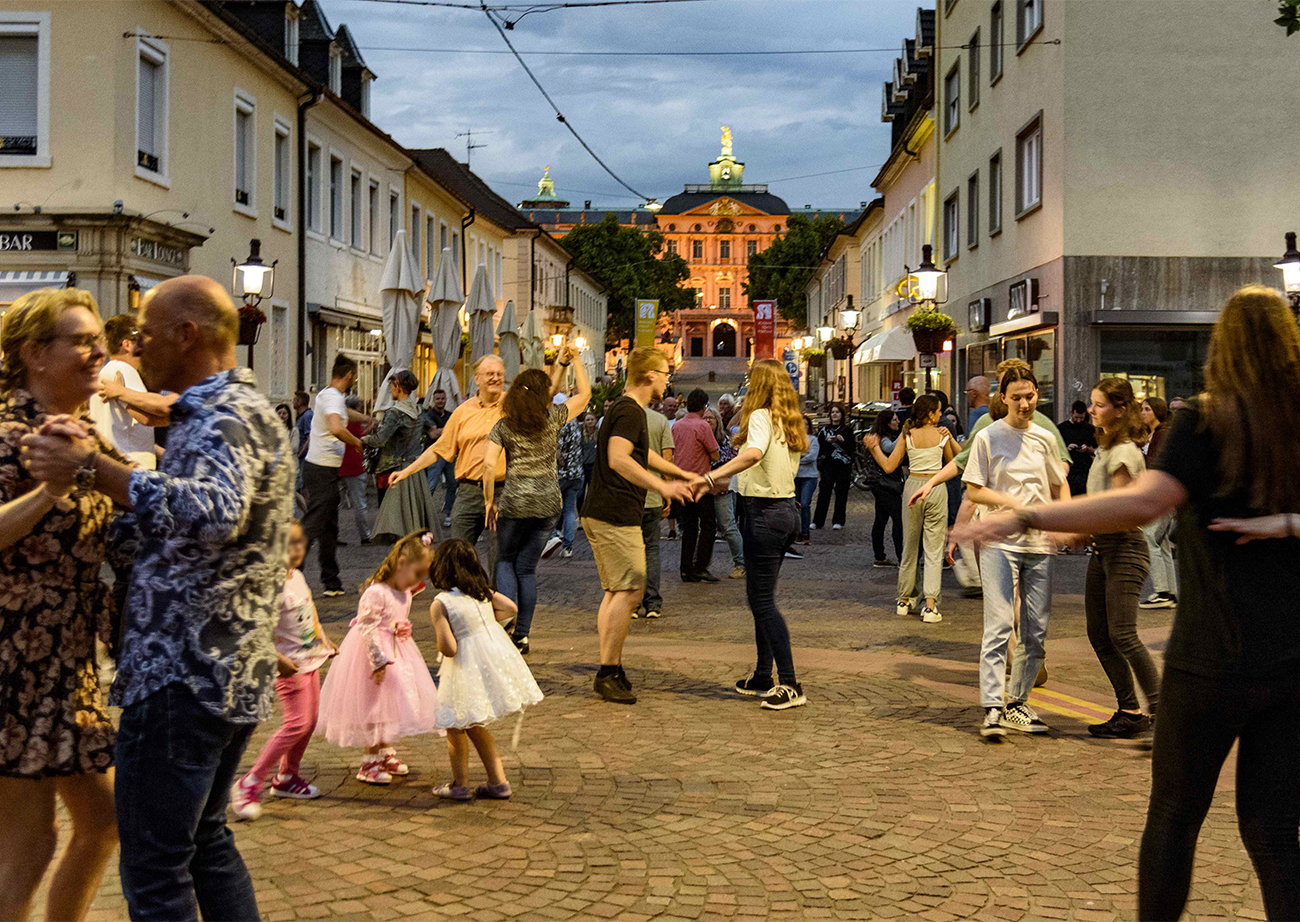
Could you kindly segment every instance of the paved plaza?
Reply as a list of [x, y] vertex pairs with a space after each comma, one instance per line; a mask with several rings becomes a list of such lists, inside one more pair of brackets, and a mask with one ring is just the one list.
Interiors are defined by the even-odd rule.
[[[517, 728], [513, 719], [497, 732], [515, 795], [511, 802], [454, 804], [436, 801], [429, 789], [449, 779], [445, 750], [437, 736], [419, 737], [398, 745], [413, 773], [384, 789], [353, 779], [360, 754], [314, 740], [302, 772], [325, 792], [314, 803], [270, 800], [260, 821], [235, 826], [266, 919], [624, 919], [1053, 919], [1105, 920], [1133, 918], [1137, 855], [1149, 783], [1150, 753], [1137, 743], [1094, 741], [1085, 727], [1110, 715], [1114, 699], [1085, 638], [1081, 593], [1086, 557], [1061, 559], [1049, 640], [1050, 682], [1033, 700], [1054, 731], [1048, 738], [1013, 737], [1000, 744], [980, 740], [976, 674], [982, 610], [945, 574], [944, 623], [929, 626], [893, 613], [895, 571], [871, 569], [869, 504], [856, 494], [846, 531], [816, 533], [803, 561], [786, 561], [780, 594], [809, 706], [773, 714], [728, 690], [753, 662], [752, 625], [740, 581], [685, 585], [676, 578], [678, 545], [664, 542], [664, 618], [634, 622], [624, 663], [641, 701], [631, 708], [605, 703], [592, 695], [598, 582], [590, 551], [580, 534], [573, 559], [542, 562], [530, 663], [547, 698]], [[1201, 836], [1189, 918], [1263, 919], [1257, 884], [1236, 831], [1230, 765]], [[385, 549], [357, 546], [348, 522], [340, 555], [348, 585], [364, 580]], [[115, 870], [106, 877], [91, 920], [126, 917]], [[320, 604], [327, 630], [340, 641], [356, 606], [354, 595]], [[1143, 612], [1142, 635], [1155, 650], [1162, 650], [1172, 612]], [[413, 612], [417, 640], [432, 662], [435, 640], [423, 604]], [[718, 543], [714, 571], [730, 571], [724, 544]], [[246, 762], [274, 727], [276, 718], [258, 731]]]

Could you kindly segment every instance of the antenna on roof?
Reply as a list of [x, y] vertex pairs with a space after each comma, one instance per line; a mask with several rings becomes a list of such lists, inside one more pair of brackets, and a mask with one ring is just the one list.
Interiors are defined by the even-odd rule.
[[[471, 151], [488, 145], [484, 144], [477, 144], [473, 143], [473, 138], [475, 133], [473, 129], [466, 129], [466, 131], [456, 134], [455, 137], [459, 138], [463, 137], [466, 138], [466, 167], [470, 167]], [[491, 130], [476, 132], [480, 135], [495, 133]]]

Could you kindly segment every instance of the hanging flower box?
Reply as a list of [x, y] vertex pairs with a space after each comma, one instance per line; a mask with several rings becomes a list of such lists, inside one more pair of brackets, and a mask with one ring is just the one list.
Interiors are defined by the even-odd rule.
[[832, 356], [837, 360], [843, 360], [847, 359], [851, 356], [853, 347], [852, 341], [847, 337], [840, 337], [836, 336], [829, 340], [827, 344], [829, 350]]
[[256, 306], [245, 304], [238, 309], [239, 327], [238, 340], [239, 345], [251, 346], [257, 343], [260, 333], [261, 326], [267, 322], [267, 315]]
[[807, 349], [803, 354], [809, 368], [824, 368], [826, 363], [826, 356], [824, 350], [814, 349]]
[[917, 352], [923, 354], [937, 354], [943, 351], [944, 343], [955, 335], [958, 331], [957, 325], [951, 316], [937, 310], [918, 310], [907, 318], [906, 326], [912, 333]]

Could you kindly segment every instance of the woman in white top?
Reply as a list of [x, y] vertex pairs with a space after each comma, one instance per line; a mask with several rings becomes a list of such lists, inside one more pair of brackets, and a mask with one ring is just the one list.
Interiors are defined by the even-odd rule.
[[[1029, 733], [1044, 733], [1049, 729], [1026, 703], [1045, 655], [1045, 640], [1051, 600], [1051, 563], [1058, 541], [1044, 531], [1029, 530], [1013, 537], [984, 543], [980, 555], [984, 605], [984, 625], [980, 669], [981, 703], [985, 713], [980, 735], [1001, 738], [1009, 728]], [[1033, 421], [1038, 399], [1037, 379], [1026, 362], [1013, 360], [1003, 363], [998, 390], [1008, 410], [1007, 416], [980, 431], [975, 437], [963, 478], [970, 501], [997, 509], [1014, 509], [1070, 495], [1053, 434]], [[1006, 659], [1016, 613], [1012, 595], [1018, 586], [1020, 594], [1020, 640], [1015, 652], [1009, 690], [1006, 675]]]
[[931, 491], [924, 501], [911, 506], [910, 498], [956, 454], [956, 446], [948, 430], [937, 427], [941, 412], [940, 399], [931, 393], [916, 398], [911, 415], [904, 425], [901, 435], [888, 457], [881, 451], [879, 435], [867, 434], [864, 443], [885, 473], [893, 473], [907, 458], [910, 473], [902, 491], [907, 502], [903, 519], [904, 542], [898, 577], [897, 615], [908, 616], [914, 609], [916, 583], [916, 569], [921, 543], [924, 538], [925, 558], [924, 587], [925, 604], [921, 619], [927, 624], [943, 621], [937, 607], [940, 591], [948, 513], [948, 491]]
[[[804, 705], [807, 700], [796, 678], [788, 628], [774, 598], [784, 554], [799, 535], [800, 520], [794, 485], [800, 455], [808, 446], [808, 438], [796, 395], [783, 365], [775, 360], [763, 360], [753, 364], [748, 392], [739, 415], [738, 431], [732, 441], [740, 453], [708, 475], [695, 478], [695, 490], [710, 489], [718, 479], [738, 475], [738, 487], [744, 510], [742, 528], [747, 600], [755, 621], [757, 664], [753, 674], [736, 683], [736, 691], [745, 696], [762, 698], [763, 709], [780, 710]], [[774, 685], [770, 675], [775, 661], [779, 681]]]
[[[1141, 685], [1151, 715], [1155, 714], [1159, 693], [1159, 676], [1150, 654], [1137, 633], [1138, 602], [1150, 565], [1147, 542], [1140, 527], [1093, 536], [1094, 555], [1090, 558], [1085, 587], [1085, 609], [1088, 638], [1114, 689], [1117, 700], [1117, 711], [1107, 722], [1087, 727], [1095, 737], [1130, 739], [1151, 731], [1151, 718], [1141, 712], [1134, 679]], [[1086, 482], [1089, 495], [1129, 485], [1147, 469], [1138, 443], [1146, 434], [1131, 383], [1119, 377], [1103, 378], [1092, 390], [1089, 413], [1096, 428], [1098, 448]]]

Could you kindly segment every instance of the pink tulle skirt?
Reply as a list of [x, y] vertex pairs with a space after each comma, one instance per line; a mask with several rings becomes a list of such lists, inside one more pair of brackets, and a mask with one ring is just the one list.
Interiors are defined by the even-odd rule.
[[[337, 745], [347, 747], [368, 747], [394, 743], [400, 738], [434, 732], [436, 723], [437, 691], [428, 667], [412, 638], [396, 640], [396, 661], [388, 665], [384, 681], [377, 685], [372, 679], [372, 670], [363, 642], [355, 630], [350, 630], [340, 646], [339, 653], [330, 666], [321, 690], [319, 717], [315, 733]], [[380, 631], [386, 645], [393, 636], [391, 631]]]

